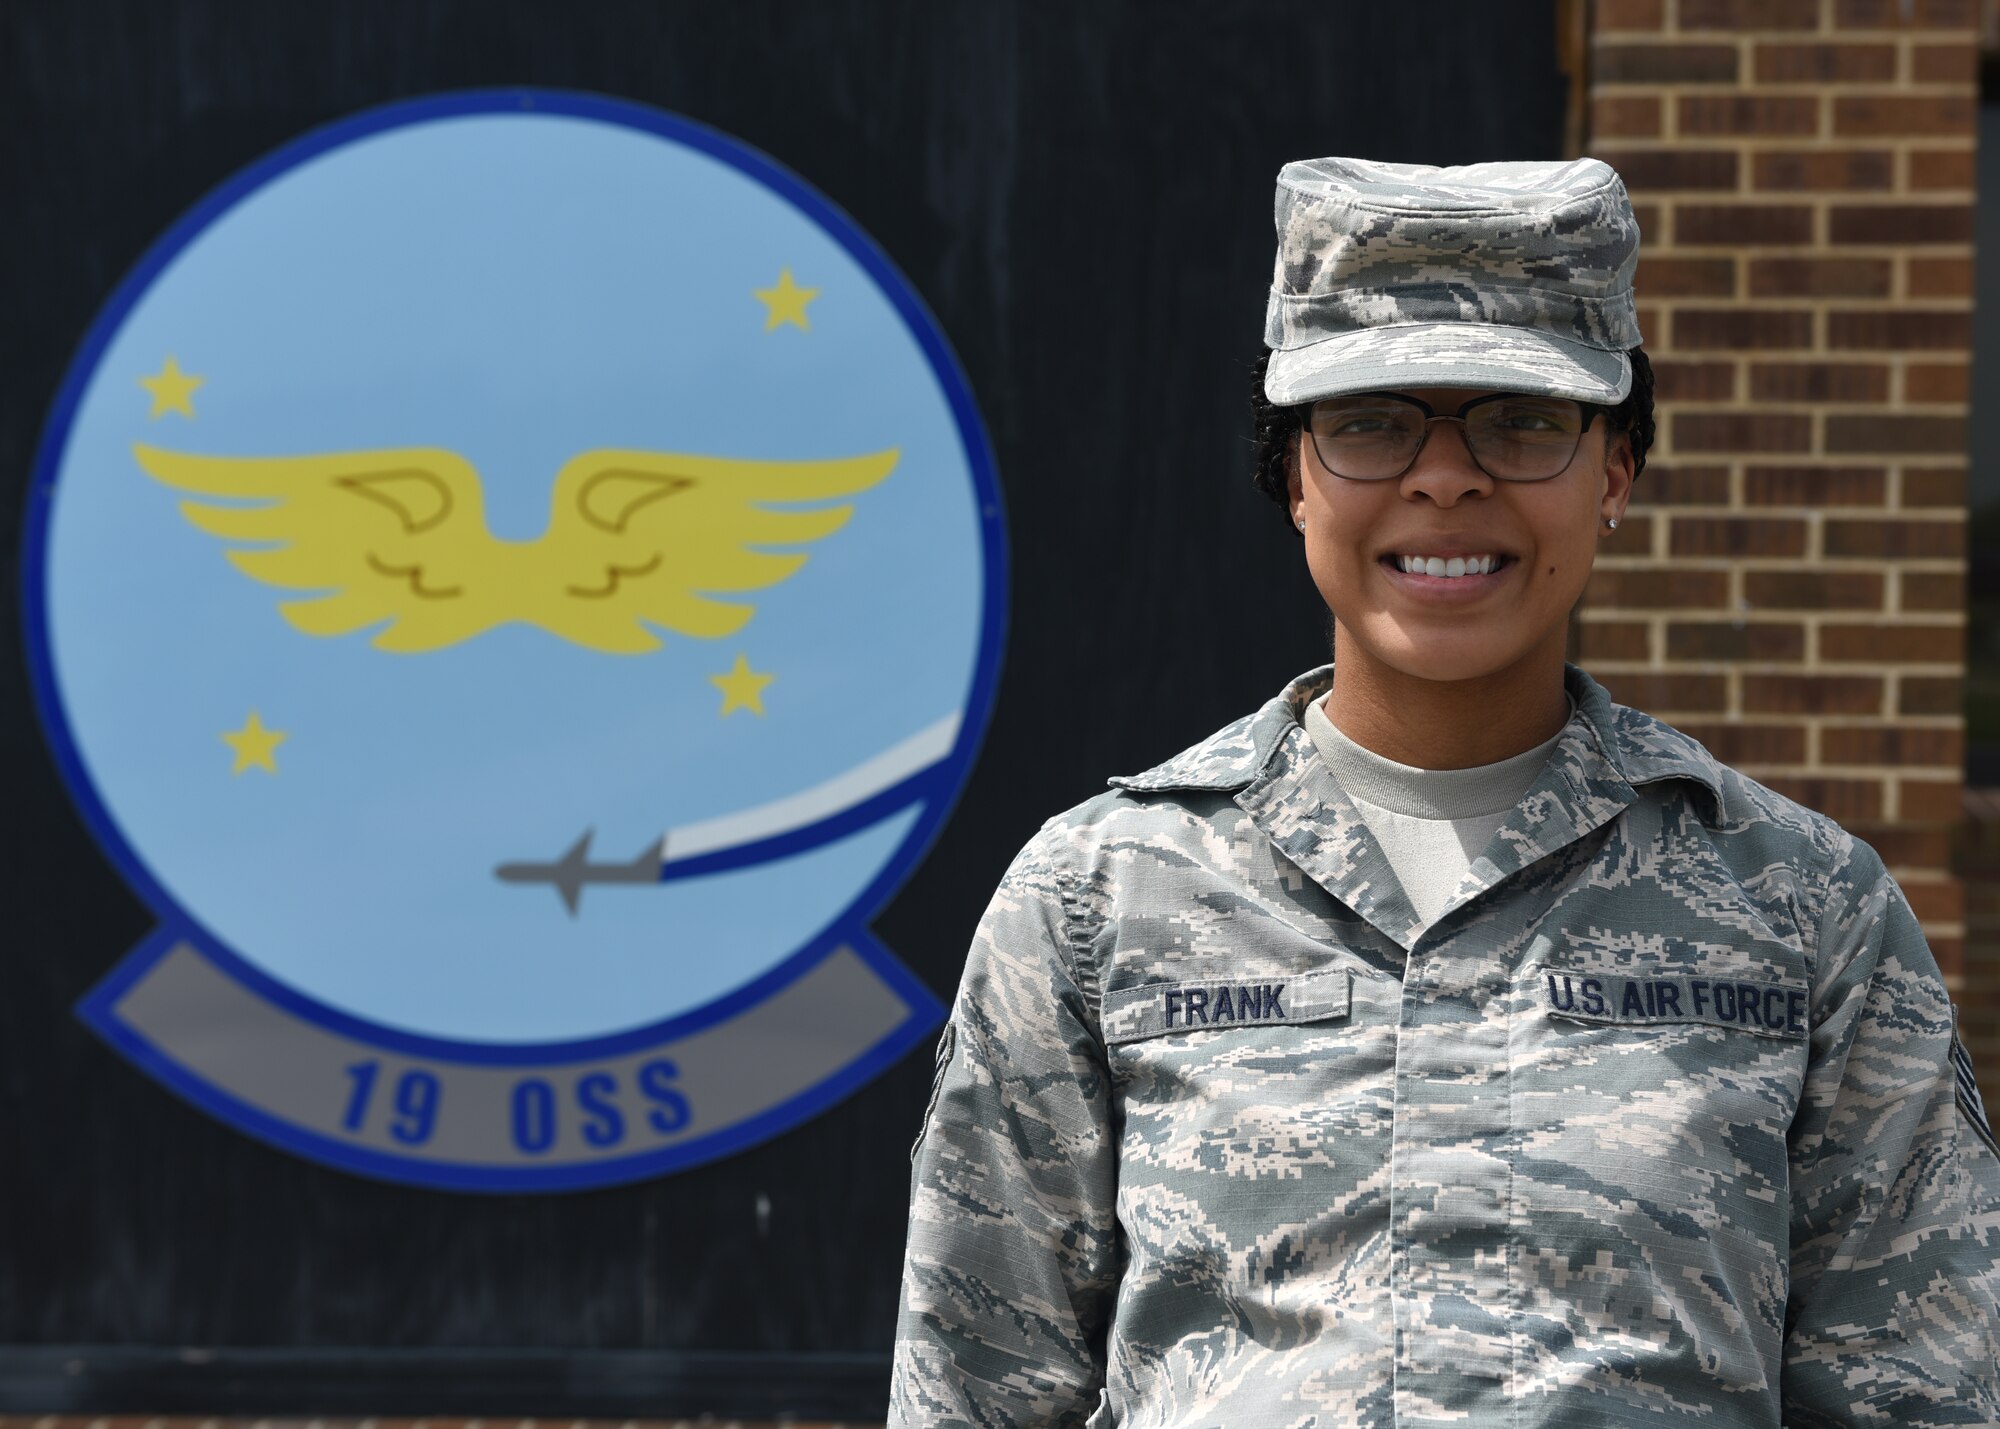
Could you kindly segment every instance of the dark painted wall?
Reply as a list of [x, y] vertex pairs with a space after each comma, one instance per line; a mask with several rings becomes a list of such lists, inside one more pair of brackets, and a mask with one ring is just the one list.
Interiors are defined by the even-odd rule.
[[647, 1185], [559, 1197], [482, 1199], [377, 1185], [285, 1157], [190, 1109], [91, 1038], [68, 1010], [148, 924], [71, 813], [35, 728], [20, 649], [17, 553], [33, 441], [74, 345], [122, 272], [178, 213], [234, 170], [312, 126], [386, 100], [458, 87], [527, 84], [599, 91], [684, 113], [760, 146], [845, 207], [910, 277], [957, 348], [996, 443], [1014, 550], [1012, 630], [996, 714], [978, 770], [938, 845], [877, 926], [891, 947], [949, 999], [972, 924], [1007, 858], [1044, 817], [1236, 717], [1323, 656], [1323, 617], [1280, 514], [1247, 488], [1246, 367], [1257, 351], [1271, 254], [1270, 181], [1284, 159], [1334, 153], [1434, 162], [1556, 155], [1564, 102], [1550, 3], [961, 3], [926, 0], [268, 3], [263, 0], [13, 0], [0, 10], [0, 266], [8, 299], [0, 331], [0, 455], [10, 571], [0, 668], [10, 919], [0, 1043], [0, 1343], [444, 1348], [506, 1346], [883, 1355], [892, 1332], [910, 1143], [926, 1094], [930, 1059], [921, 1053], [815, 1122], [752, 1151]]

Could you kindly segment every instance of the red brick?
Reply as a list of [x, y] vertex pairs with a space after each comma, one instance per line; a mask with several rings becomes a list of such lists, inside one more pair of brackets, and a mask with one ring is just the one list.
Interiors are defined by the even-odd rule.
[[1868, 623], [1822, 625], [1819, 631], [1819, 653], [1822, 660], [1830, 662], [1864, 662], [1874, 664], [1927, 663], [1957, 663], [1964, 658], [1963, 630], [1957, 626]]
[[1960, 363], [1911, 363], [1904, 371], [1904, 400], [1915, 403], [1959, 403], [1969, 400], [1969, 367]]
[[1796, 557], [1804, 555], [1806, 548], [1806, 525], [1803, 520], [1769, 517], [1679, 515], [1674, 518], [1670, 531], [1670, 554], [1677, 556]]
[[1918, 822], [1949, 823], [1962, 817], [1963, 797], [1963, 781], [1959, 779], [1905, 779], [1898, 780], [1899, 814], [1904, 818]]
[[1752, 724], [1739, 721], [1723, 722], [1683, 722], [1676, 726], [1681, 732], [1697, 740], [1721, 761], [1732, 765], [1755, 764], [1800, 764], [1806, 761], [1806, 732], [1804, 726], [1793, 724]]
[[1795, 413], [1677, 412], [1671, 415], [1673, 445], [1677, 452], [1808, 452], [1812, 445], [1812, 424], [1810, 416]]
[[[1921, 923], [1944, 922], [1962, 922], [1965, 915], [1965, 892], [1963, 882], [1954, 878], [1932, 880], [1914, 879], [1898, 880], [1913, 912]], [[1899, 795], [1905, 804], [1909, 803], [1907, 791]], [[1943, 971], [1943, 959], [1939, 958], [1940, 968]]]
[[1806, 244], [1813, 238], [1813, 209], [1802, 205], [1718, 204], [1682, 204], [1676, 205], [1673, 238], [1678, 245]]
[[1826, 296], [1885, 297], [1891, 293], [1893, 263], [1887, 258], [1758, 258], [1749, 263], [1749, 291], [1753, 297], [1803, 297]]
[[1894, 186], [1893, 154], [1884, 150], [1775, 150], [1756, 154], [1753, 159], [1753, 188], [1762, 191], [1842, 190], [1846, 191], [1889, 190]]
[[1827, 519], [1822, 539], [1828, 557], [1871, 557], [1887, 559], [1959, 558], [1964, 554], [1964, 524], [1957, 521], [1917, 520], [1888, 521], [1879, 519], [1857, 520]]
[[1736, 395], [1736, 365], [1731, 362], [1705, 362], [1656, 359], [1652, 364], [1655, 381], [1655, 399], [1659, 402], [1700, 401], [1729, 401]]
[[1684, 351], [1724, 350], [1728, 351], [1802, 349], [1812, 347], [1812, 314], [1805, 310], [1715, 309], [1683, 309], [1674, 313], [1672, 327], [1673, 347]]
[[1778, 675], [1746, 672], [1742, 677], [1744, 710], [1749, 713], [1802, 714], [1879, 714], [1883, 698], [1883, 681], [1875, 677], [1790, 674]]
[[1892, 44], [1768, 43], [1756, 46], [1754, 72], [1757, 82], [1773, 84], [1798, 83], [1822, 84], [1848, 82], [1894, 82], [1897, 52]]
[[[1785, 96], [1746, 94], [1708, 95], [1683, 95], [1678, 102], [1679, 132], [1684, 135], [1771, 136], [1807, 136], [1819, 133], [1819, 100], [1812, 96]], [[1937, 130], [1926, 130], [1918, 132], [1949, 132]]]
[[1645, 610], [1682, 609], [1721, 609], [1728, 603], [1729, 573], [1719, 570], [1656, 569], [1608, 569], [1600, 567], [1591, 573], [1584, 602], [1590, 608]]
[[1975, 131], [1976, 101], [1973, 97], [1944, 94], [1837, 95], [1833, 101], [1834, 134], [1842, 136], [1890, 136], [1972, 135]]
[[1719, 713], [1726, 709], [1726, 679], [1723, 675], [1672, 673], [1606, 673], [1599, 677], [1616, 702], [1636, 708], [1658, 712], [1690, 711]]
[[1849, 506], [1879, 507], [1886, 501], [1887, 473], [1883, 468], [1810, 466], [1752, 466], [1745, 470], [1744, 501], [1749, 506], [1791, 506], [1815, 508]]
[[1956, 676], [1904, 676], [1899, 682], [1898, 715], [1956, 715], [1962, 712], [1963, 693], [1962, 680]]
[[[1643, 253], [1638, 262], [1638, 276], [1632, 280], [1632, 286], [1650, 298], [1727, 298], [1736, 292], [1736, 260], [1732, 258], [1657, 258]], [[1654, 361], [1654, 369], [1661, 365]]]
[[1795, 662], [1804, 658], [1804, 628], [1796, 623], [1734, 622], [1671, 623], [1667, 628], [1667, 659], [1679, 661], [1726, 661]]
[[1600, 151], [1596, 156], [1612, 166], [1630, 188], [1652, 191], [1667, 190], [1734, 191], [1738, 181], [1738, 155], [1731, 149], [1695, 149], [1617, 150]]
[[1915, 82], [1974, 86], [1978, 81], [1980, 52], [1977, 44], [1968, 42], [1916, 45], [1912, 51], [1912, 77]]
[[1859, 725], [1828, 725], [1821, 730], [1821, 761], [1833, 765], [1958, 766], [1963, 760], [1963, 737], [1960, 730], [1950, 727]]
[[1640, 233], [1655, 242], [1662, 240], [1666, 233], [1664, 211], [1660, 205], [1635, 201], [1633, 206], [1635, 219]]
[[1764, 402], [1852, 402], [1879, 403], [1888, 401], [1888, 367], [1878, 364], [1826, 363], [1756, 363], [1750, 369], [1750, 390], [1753, 400]]
[[1947, 257], [1933, 258], [1911, 257], [1906, 259], [1906, 285], [1909, 295], [1914, 298], [1941, 297], [1969, 297], [1973, 295], [1973, 260], [1969, 257]]
[[1876, 610], [1883, 605], [1884, 577], [1877, 571], [1751, 570], [1744, 573], [1744, 601], [1753, 609], [1781, 609], [1813, 612], [1833, 609]]
[[1908, 611], [1957, 611], [1965, 608], [1965, 577], [1958, 573], [1910, 571], [1900, 572], [1902, 607]]
[[1878, 309], [1833, 312], [1828, 315], [1827, 344], [1830, 349], [1938, 349], [1969, 350], [1972, 342], [1972, 314], [1965, 311]]
[[1680, 0], [1679, 25], [1682, 31], [1707, 30], [1814, 30], [1819, 26], [1820, 0]]
[[1968, 204], [1886, 204], [1878, 205], [1833, 205], [1829, 212], [1829, 237], [1835, 243], [1921, 244], [1972, 242], [1974, 230], [1974, 209]]
[[1957, 453], [1966, 450], [1967, 422], [1963, 417], [1873, 414], [1869, 415], [1829, 415], [1826, 420], [1825, 448], [1828, 453]]
[[1582, 660], [1624, 660], [1643, 661], [1649, 658], [1649, 627], [1643, 622], [1583, 620], [1578, 624], [1577, 655]]
[[1974, 150], [1967, 148], [1951, 150], [1919, 150], [1910, 152], [1909, 185], [1912, 190], [1973, 190], [1976, 186]]
[[1912, 509], [1958, 508], [1966, 505], [1966, 474], [1963, 468], [1948, 467], [1944, 468], [1905, 468], [1902, 478], [1901, 506]]
[[1662, 102], [1658, 96], [1624, 95], [1599, 95], [1592, 99], [1590, 125], [1593, 138], [1626, 138], [1657, 137], [1662, 131]]
[[1649, 505], [1727, 505], [1729, 500], [1729, 468], [1725, 466], [1654, 465], [1649, 463], [1642, 476], [1641, 497]]
[[1632, 83], [1663, 84], [1734, 83], [1738, 76], [1738, 54], [1735, 45], [1694, 44], [1690, 45], [1598, 43], [1592, 54], [1592, 82], [1602, 84]]
[[1950, 834], [1937, 827], [1917, 827], [1906, 825], [1858, 825], [1848, 825], [1850, 832], [1868, 842], [1891, 868], [1941, 868], [1948, 866], [1951, 856]]
[[1972, 29], [1978, 24], [1977, 0], [1903, 0], [1836, 0], [1834, 18], [1837, 27], [1843, 29]]
[[1662, 28], [1664, 21], [1664, 0], [1596, 0], [1592, 16], [1595, 31], [1600, 34], [1612, 31], [1656, 31]]
[[1773, 776], [1766, 782], [1777, 792], [1838, 821], [1881, 818], [1883, 803], [1882, 782], [1878, 779], [1839, 779], [1816, 776]]

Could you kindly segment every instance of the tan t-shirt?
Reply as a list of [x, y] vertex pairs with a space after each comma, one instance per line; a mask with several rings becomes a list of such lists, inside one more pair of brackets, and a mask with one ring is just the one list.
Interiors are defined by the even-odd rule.
[[1377, 841], [1423, 924], [1433, 923], [1488, 842], [1531, 787], [1560, 740], [1560, 732], [1535, 748], [1492, 764], [1457, 770], [1429, 770], [1396, 762], [1364, 748], [1340, 732], [1315, 700], [1306, 707], [1304, 725], [1319, 755]]

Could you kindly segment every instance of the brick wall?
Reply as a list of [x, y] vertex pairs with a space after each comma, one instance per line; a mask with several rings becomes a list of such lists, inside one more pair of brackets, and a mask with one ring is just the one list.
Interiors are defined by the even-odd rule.
[[[1660, 439], [1625, 524], [1604, 549], [1577, 625], [1577, 654], [1619, 698], [1665, 716], [1751, 775], [1834, 816], [1881, 851], [1906, 888], [1959, 999], [1967, 1000], [1963, 883], [1951, 870], [1961, 797], [1966, 415], [1971, 328], [1978, 7], [1974, 0], [1597, 0], [1592, 10], [1586, 151], [1617, 166], [1631, 190], [1644, 237], [1638, 284], [1642, 328], [1658, 374]], [[1984, 1081], [2000, 1080], [2000, 1047], [1987, 1042]]]

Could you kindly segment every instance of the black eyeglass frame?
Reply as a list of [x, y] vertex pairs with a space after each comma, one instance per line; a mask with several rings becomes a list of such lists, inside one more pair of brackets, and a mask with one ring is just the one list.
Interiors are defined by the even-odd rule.
[[[1332, 474], [1344, 480], [1369, 482], [1401, 479], [1413, 467], [1428, 442], [1432, 421], [1459, 421], [1464, 438], [1466, 413], [1491, 402], [1526, 398], [1574, 402], [1583, 417], [1576, 438], [1561, 467], [1547, 477], [1509, 477], [1487, 470], [1469, 438], [1465, 437], [1466, 451], [1479, 470], [1493, 480], [1529, 484], [1553, 479], [1567, 469], [1595, 419], [1613, 410], [1608, 406], [1573, 398], [1550, 398], [1538, 393], [1496, 392], [1470, 400], [1452, 414], [1438, 413], [1429, 403], [1408, 394], [1380, 390], [1322, 398], [1304, 405], [1303, 434], [1312, 440], [1322, 465]], [[1392, 401], [1419, 409], [1425, 417], [1424, 433], [1402, 469], [1379, 477], [1353, 477], [1336, 470], [1319, 445], [1319, 436], [1313, 427], [1313, 412], [1322, 402], [1358, 400], [1364, 398]]]

